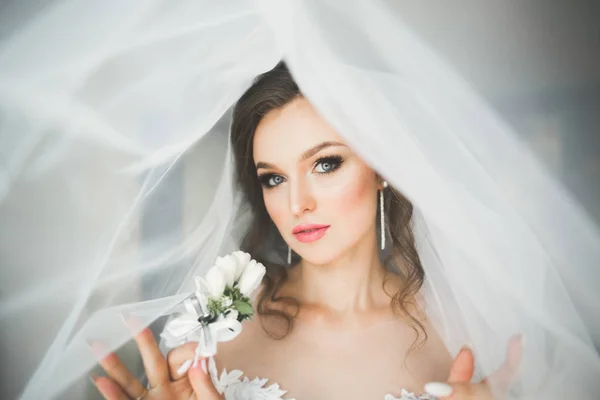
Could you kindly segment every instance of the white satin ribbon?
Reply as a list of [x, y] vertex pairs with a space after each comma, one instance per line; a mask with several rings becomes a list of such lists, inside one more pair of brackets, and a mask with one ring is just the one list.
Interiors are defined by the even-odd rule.
[[194, 359], [186, 361], [177, 372], [182, 375], [188, 370], [191, 365], [195, 365], [200, 358], [212, 357], [216, 354], [218, 342], [225, 342], [233, 339], [242, 331], [242, 325], [237, 319], [237, 313], [226, 316], [220, 315], [216, 321], [208, 324], [204, 324], [198, 321], [206, 309], [203, 296], [192, 297], [184, 301], [184, 305], [186, 312], [174, 318], [166, 324], [163, 333], [160, 335], [165, 339], [167, 347], [176, 347], [189, 342], [198, 342]]
[[239, 321], [224, 317], [223, 318], [207, 325], [200, 325], [200, 329], [197, 329], [188, 335], [188, 341], [197, 341], [198, 345], [195, 352], [195, 356], [193, 360], [188, 360], [180, 366], [177, 372], [180, 375], [185, 374], [192, 365], [196, 365], [201, 358], [206, 358], [214, 356], [217, 350], [217, 343], [229, 341], [235, 338], [242, 331], [242, 326]]

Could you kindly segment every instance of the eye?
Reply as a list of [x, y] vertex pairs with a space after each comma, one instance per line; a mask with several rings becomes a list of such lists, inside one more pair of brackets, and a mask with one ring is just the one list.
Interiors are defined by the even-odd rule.
[[282, 177], [279, 175], [274, 175], [269, 178], [268, 183], [271, 186], [276, 186], [283, 182], [283, 177]]
[[284, 182], [285, 180], [281, 175], [271, 174], [265, 174], [260, 176], [259, 175], [259, 180], [262, 186], [267, 189], [276, 187], [277, 186]]
[[332, 172], [339, 168], [343, 161], [342, 157], [336, 156], [320, 158], [315, 164], [314, 170], [315, 172], [324, 174]]

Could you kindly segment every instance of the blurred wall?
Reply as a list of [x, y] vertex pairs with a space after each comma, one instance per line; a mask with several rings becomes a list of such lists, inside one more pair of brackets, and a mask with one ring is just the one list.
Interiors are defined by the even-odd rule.
[[545, 0], [483, 2], [475, 0], [420, 2], [390, 0], [390, 5], [398, 10], [412, 28], [486, 98], [496, 110], [531, 146], [534, 151], [555, 175], [559, 177], [594, 219], [600, 224], [600, 23], [600, 1], [574, 0], [569, 1]]

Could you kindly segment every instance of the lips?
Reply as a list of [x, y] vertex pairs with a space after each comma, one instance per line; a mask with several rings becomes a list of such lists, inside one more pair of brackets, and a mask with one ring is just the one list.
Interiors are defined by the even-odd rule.
[[316, 241], [322, 238], [326, 233], [330, 225], [310, 224], [304, 225], [299, 225], [294, 228], [292, 232], [297, 239], [298, 240], [303, 243], [308, 243]]

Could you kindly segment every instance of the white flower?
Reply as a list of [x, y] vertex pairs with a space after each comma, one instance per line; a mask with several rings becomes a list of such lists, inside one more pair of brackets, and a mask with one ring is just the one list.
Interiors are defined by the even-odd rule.
[[207, 271], [205, 283], [207, 285], [208, 293], [210, 297], [217, 298], [221, 297], [225, 288], [226, 282], [226, 278], [224, 270], [218, 266], [214, 266]]
[[240, 278], [251, 259], [251, 256], [247, 253], [241, 251], [237, 251], [229, 255], [222, 257], [218, 257], [214, 265], [221, 268], [225, 277], [225, 282], [227, 286], [232, 287]]
[[237, 263], [237, 267], [235, 276], [234, 280], [237, 281], [239, 280], [242, 274], [246, 267], [250, 262], [251, 258], [250, 254], [240, 251], [236, 251], [231, 255], [236, 258]]
[[203, 302], [203, 304], [207, 304], [207, 296], [210, 292], [209, 286], [205, 279], [197, 276], [195, 277], [196, 289], [195, 293], [199, 300]]
[[220, 268], [224, 274], [225, 280], [226, 285], [232, 288], [236, 279], [236, 275], [238, 266], [237, 260], [233, 255], [228, 255], [224, 257], [218, 257], [215, 263], [215, 266]]
[[262, 264], [255, 261], [256, 260], [251, 260], [247, 265], [240, 278], [238, 283], [238, 287], [241, 293], [246, 296], [250, 296], [255, 289], [259, 286], [266, 272], [265, 268]]
[[[232, 340], [241, 332], [242, 326], [238, 319], [250, 318], [252, 314], [252, 309], [246, 298], [239, 299], [239, 293], [249, 298], [253, 291], [259, 286], [266, 271], [265, 267], [251, 258], [249, 254], [240, 251], [236, 251], [228, 256], [217, 258], [213, 267], [208, 270], [205, 278], [196, 277], [195, 300], [192, 296], [183, 302], [185, 311], [169, 321], [161, 334], [169, 347], [175, 347], [190, 341], [196, 341], [204, 344], [196, 349], [204, 355], [213, 355], [216, 350], [216, 342]], [[210, 315], [213, 322], [203, 326], [199, 320]], [[237, 289], [232, 292], [232, 297], [223, 295], [227, 286]], [[234, 299], [238, 300], [239, 304], [234, 303]], [[209, 302], [213, 308], [209, 310]], [[206, 315], [199, 314], [205, 311]]]

